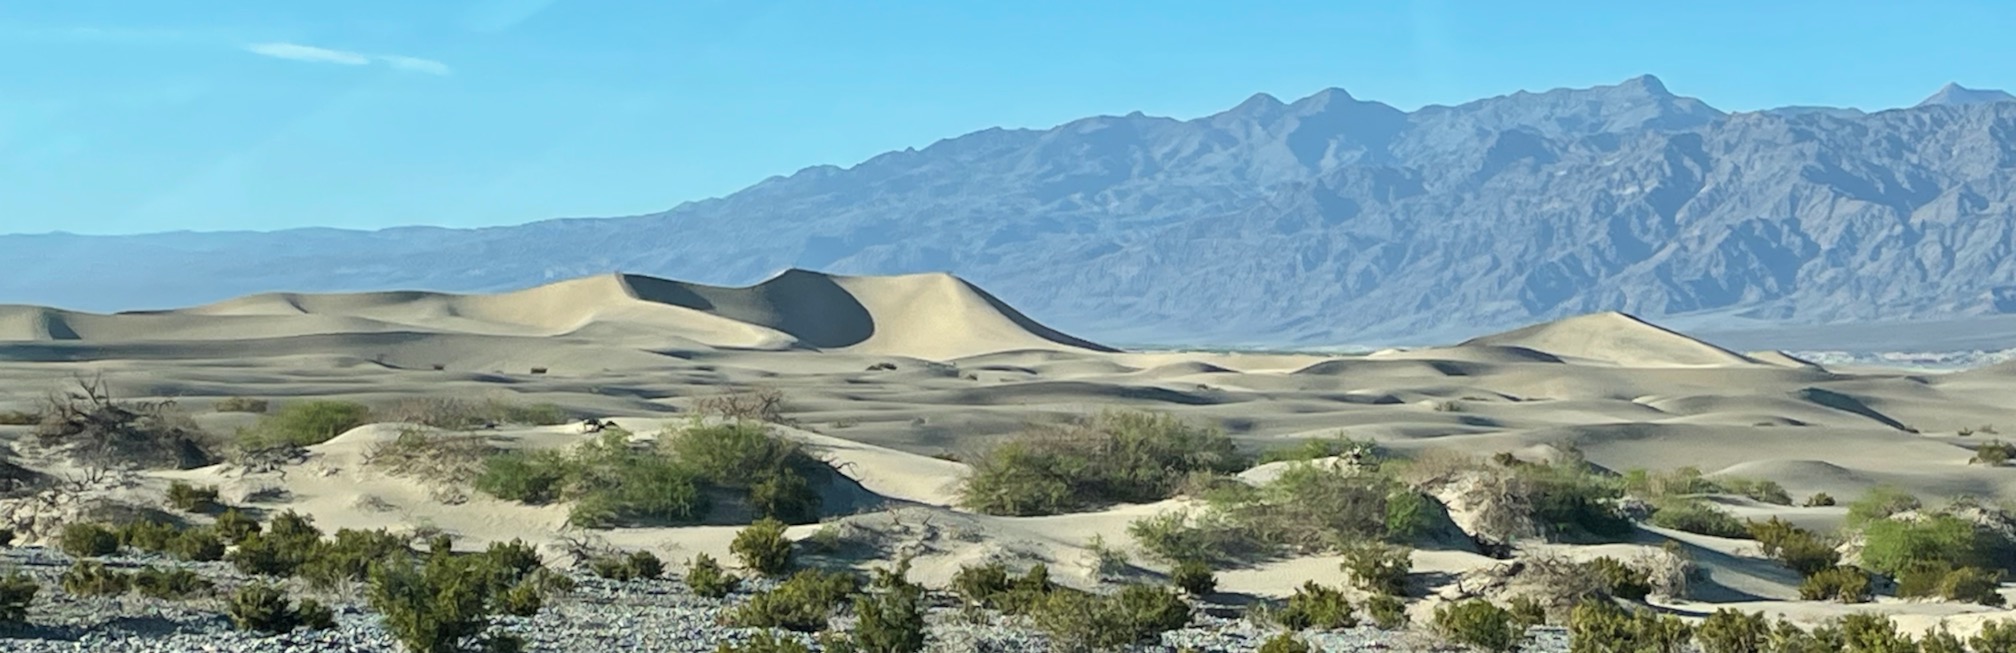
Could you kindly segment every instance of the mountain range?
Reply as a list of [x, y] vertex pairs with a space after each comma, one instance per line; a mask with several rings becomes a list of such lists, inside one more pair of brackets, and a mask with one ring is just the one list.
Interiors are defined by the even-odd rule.
[[2016, 96], [1950, 85], [1916, 106], [1878, 112], [1806, 106], [1734, 114], [1670, 92], [1659, 79], [1644, 75], [1611, 86], [1528, 92], [1407, 112], [1333, 88], [1286, 103], [1262, 93], [1218, 114], [1187, 120], [1134, 114], [1085, 118], [1048, 129], [989, 129], [875, 157], [850, 167], [818, 166], [763, 181], [739, 192], [645, 216], [556, 220], [484, 229], [297, 230], [100, 236], [57, 234], [0, 236], [0, 301], [102, 311], [196, 304], [255, 292], [389, 290], [500, 291], [609, 271], [748, 285], [793, 268], [844, 274], [957, 273], [1048, 324], [1099, 341], [1121, 344], [1294, 345], [1439, 341], [1570, 315], [1615, 310], [1679, 324], [1734, 328], [1972, 318], [2016, 312]]

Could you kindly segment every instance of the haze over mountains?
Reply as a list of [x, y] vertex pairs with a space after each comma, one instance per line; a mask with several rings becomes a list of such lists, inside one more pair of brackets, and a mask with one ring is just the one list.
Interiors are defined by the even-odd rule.
[[2016, 97], [1950, 85], [1915, 107], [1871, 113], [1806, 107], [1733, 114], [1676, 94], [1648, 75], [1610, 86], [1512, 95], [1406, 112], [1334, 88], [1288, 103], [1260, 94], [1225, 112], [1188, 121], [1133, 114], [1088, 118], [1046, 130], [992, 129], [880, 156], [851, 167], [819, 166], [655, 215], [466, 230], [414, 228], [367, 232], [309, 229], [264, 233], [181, 233], [118, 237], [0, 236], [0, 301], [110, 310], [197, 304], [255, 292], [411, 289], [496, 292], [612, 270], [740, 286], [798, 267], [842, 274], [956, 273], [1063, 331], [1108, 343], [1307, 344], [1439, 341], [1576, 314], [1616, 310], [1696, 328], [1969, 318], [2016, 313]]

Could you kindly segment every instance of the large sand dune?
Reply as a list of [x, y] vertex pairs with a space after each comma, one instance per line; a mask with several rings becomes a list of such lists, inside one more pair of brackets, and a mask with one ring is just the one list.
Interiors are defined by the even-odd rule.
[[[977, 516], [955, 508], [951, 491], [965, 467], [949, 460], [1038, 421], [1117, 408], [1156, 410], [1218, 425], [1246, 445], [1265, 449], [1338, 434], [1375, 441], [1404, 455], [1445, 448], [1480, 454], [1578, 449], [1593, 463], [1612, 469], [1697, 467], [1712, 474], [1769, 478], [1800, 498], [1819, 491], [1843, 498], [1886, 483], [1924, 494], [2016, 499], [2016, 469], [1967, 464], [1992, 424], [2016, 430], [2016, 373], [2007, 365], [1944, 376], [1832, 369], [1772, 352], [1744, 355], [1617, 313], [1584, 316], [1475, 339], [1455, 346], [1361, 355], [1117, 352], [1049, 329], [952, 276], [843, 277], [794, 270], [749, 288], [722, 288], [635, 276], [599, 275], [496, 296], [424, 293], [268, 294], [180, 310], [100, 316], [32, 307], [0, 307], [0, 409], [28, 409], [45, 392], [80, 374], [102, 374], [122, 396], [176, 399], [211, 431], [228, 432], [251, 417], [205, 411], [214, 399], [244, 395], [283, 402], [310, 397], [382, 402], [424, 396], [551, 402], [581, 415], [612, 416], [641, 433], [683, 423], [696, 399], [752, 385], [774, 386], [787, 396], [788, 432], [843, 465], [849, 498], [834, 518], [868, 530], [937, 534], [918, 543], [920, 577], [943, 580], [960, 564], [990, 558], [1046, 560], [1077, 570], [1093, 537], [1125, 543], [1128, 520], [1169, 506], [1125, 506], [1086, 515], [1023, 519]], [[356, 463], [361, 451], [398, 430], [377, 424], [315, 447], [308, 472], [268, 478], [219, 467], [167, 474], [239, 485], [284, 484], [293, 497], [265, 507], [307, 509], [329, 527], [427, 525], [479, 542], [513, 536], [558, 538], [561, 512], [477, 498], [450, 507], [417, 482], [376, 475]], [[1736, 606], [1814, 616], [1834, 609], [1787, 602], [1797, 594], [1751, 544], [1649, 530], [1633, 550], [1656, 550], [1667, 538], [1689, 547]], [[732, 526], [611, 531], [610, 542], [678, 556], [701, 550], [723, 554]], [[1226, 573], [1222, 585], [1233, 592], [1280, 596], [1313, 574], [1334, 574], [1335, 561], [1287, 560]], [[1845, 509], [1746, 505], [1731, 507], [1742, 516], [1782, 516], [1811, 526], [1839, 524]], [[556, 427], [491, 432], [513, 446], [564, 446], [584, 436]], [[1445, 551], [1417, 559], [1422, 570], [1454, 573], [1499, 562]], [[1874, 608], [1923, 615], [1953, 614], [1954, 607], [1896, 602]], [[19, 437], [26, 428], [0, 426], [0, 441]], [[1671, 606], [1696, 615], [1714, 604]]]

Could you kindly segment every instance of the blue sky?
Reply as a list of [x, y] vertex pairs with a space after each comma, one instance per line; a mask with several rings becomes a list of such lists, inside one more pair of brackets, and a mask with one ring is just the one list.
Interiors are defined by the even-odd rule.
[[66, 0], [12, 3], [0, 11], [0, 232], [118, 233], [325, 226], [368, 228], [413, 224], [472, 226], [654, 212], [817, 164], [851, 165], [868, 157], [992, 126], [1044, 127], [1093, 114], [1206, 115], [1264, 91], [1288, 101], [1331, 86], [1407, 109], [1517, 91], [1602, 84], [1652, 72], [1673, 90], [1730, 111], [1798, 104], [1888, 108], [1913, 104], [1949, 80], [1973, 87], [2016, 88], [2016, 5], [2003, 0], [1666, 2], [1457, 0], [1209, 2], [1076, 1], [454, 0], [291, 0]]

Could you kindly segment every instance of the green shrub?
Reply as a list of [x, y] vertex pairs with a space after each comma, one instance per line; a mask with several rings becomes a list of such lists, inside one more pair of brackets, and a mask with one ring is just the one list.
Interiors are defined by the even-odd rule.
[[[435, 554], [419, 564], [397, 563], [374, 566], [370, 574], [368, 597], [371, 607], [381, 614], [386, 628], [412, 653], [451, 653], [485, 641], [484, 635], [490, 624], [489, 612], [494, 603], [493, 596], [505, 590], [493, 579], [483, 579], [478, 565], [489, 564], [498, 569], [493, 561]], [[492, 636], [489, 641], [500, 641], [499, 637]], [[471, 583], [472, 575], [479, 579]]]
[[226, 557], [241, 573], [279, 577], [293, 576], [322, 550], [321, 533], [309, 519], [290, 510], [276, 517], [265, 531], [245, 536]]
[[1951, 568], [1988, 565], [1986, 553], [1991, 547], [1974, 523], [1949, 515], [1935, 515], [1917, 520], [1880, 520], [1867, 523], [1863, 531], [1866, 542], [1861, 558], [1862, 564], [1872, 570], [1891, 575], [1898, 575], [1915, 566], [1929, 564]]
[[251, 535], [261, 532], [262, 528], [257, 520], [245, 515], [233, 507], [224, 511], [218, 515], [212, 527], [220, 539], [230, 544], [237, 544], [242, 542]]
[[205, 562], [222, 560], [226, 552], [226, 546], [211, 528], [194, 528], [180, 531], [168, 542], [166, 553], [179, 560], [194, 562]]
[[1396, 596], [1380, 594], [1372, 596], [1366, 599], [1365, 606], [1366, 611], [1379, 628], [1387, 630], [1398, 630], [1406, 627], [1409, 621], [1404, 601]]
[[351, 402], [319, 400], [287, 405], [274, 414], [262, 419], [259, 424], [240, 433], [240, 446], [248, 451], [279, 447], [303, 447], [321, 443], [352, 429], [365, 425], [370, 421], [371, 413], [367, 406]]
[[1925, 633], [1924, 637], [1920, 640], [1918, 649], [1919, 653], [1967, 653], [1966, 644], [1942, 625]]
[[625, 432], [606, 432], [601, 438], [581, 444], [569, 453], [546, 451], [527, 452], [507, 451], [487, 457], [471, 482], [477, 490], [508, 500], [539, 504], [571, 499], [569, 520], [573, 525], [593, 528], [652, 523], [690, 523], [705, 517], [711, 506], [702, 488], [702, 479], [667, 456], [631, 445]]
[[1178, 596], [1164, 588], [1131, 583], [1112, 595], [1097, 596], [1076, 592], [1051, 592], [1035, 610], [1035, 620], [1038, 626], [1048, 633], [1053, 643], [1067, 650], [1104, 650], [1121, 648], [1152, 639], [1165, 632], [1186, 627], [1191, 617], [1191, 610]]
[[1896, 514], [1921, 508], [1923, 503], [1916, 497], [1894, 486], [1875, 486], [1848, 506], [1847, 522], [1851, 526], [1858, 526], [1871, 521], [1884, 519]]
[[185, 569], [164, 569], [150, 566], [137, 571], [131, 578], [132, 586], [142, 595], [154, 598], [168, 600], [181, 600], [206, 592], [212, 588], [213, 584], [193, 571]]
[[1256, 653], [1312, 653], [1311, 647], [1298, 637], [1290, 633], [1279, 633], [1265, 641], [1258, 649]]
[[[811, 649], [804, 644], [795, 640], [775, 635], [769, 632], [758, 632], [745, 642], [740, 643], [722, 642], [716, 646], [714, 653], [811, 653]], [[829, 646], [826, 650], [838, 650]]]
[[453, 398], [428, 397], [404, 400], [383, 411], [378, 417], [381, 421], [415, 424], [446, 430], [469, 430], [492, 425], [515, 424], [542, 426], [565, 424], [572, 418], [563, 408], [549, 404], [521, 404], [495, 399], [476, 401]]
[[1192, 596], [1202, 597], [1215, 592], [1217, 581], [1210, 566], [1202, 562], [1192, 560], [1179, 563], [1173, 568], [1169, 576], [1171, 584]]
[[328, 542], [317, 541], [303, 558], [297, 572], [312, 588], [325, 589], [367, 580], [372, 565], [387, 562], [400, 562], [414, 555], [410, 537], [395, 534], [383, 529], [369, 531], [340, 528]]
[[1728, 513], [1704, 501], [1695, 499], [1664, 501], [1651, 516], [1649, 522], [1655, 526], [1699, 534], [1728, 538], [1740, 538], [1749, 536], [1743, 523]]
[[1840, 629], [1847, 646], [1845, 650], [1855, 653], [1918, 653], [1919, 649], [1909, 636], [1899, 632], [1893, 620], [1886, 615], [1867, 613], [1855, 613], [1840, 618]]
[[738, 489], [746, 492], [758, 514], [791, 523], [807, 523], [818, 520], [821, 496], [811, 486], [807, 475], [820, 471], [823, 465], [811, 457], [798, 442], [777, 436], [761, 422], [738, 421], [726, 424], [693, 426], [663, 438], [663, 445], [675, 460], [702, 479], [718, 487]]
[[1610, 596], [1630, 601], [1643, 601], [1653, 589], [1649, 575], [1645, 570], [1633, 567], [1613, 558], [1605, 556], [1596, 558], [1585, 563], [1583, 567], [1597, 583], [1602, 590]]
[[785, 536], [785, 524], [775, 519], [766, 518], [757, 521], [738, 532], [730, 545], [730, 550], [747, 570], [766, 576], [779, 576], [790, 569], [793, 563], [792, 544]]
[[1548, 624], [1548, 614], [1546, 605], [1530, 596], [1523, 595], [1514, 597], [1507, 602], [1506, 608], [1512, 619], [1515, 627], [1518, 631], [1523, 632], [1529, 628]]
[[1680, 653], [1692, 636], [1692, 629], [1676, 616], [1656, 614], [1648, 610], [1625, 611], [1610, 602], [1593, 600], [1583, 602], [1572, 611], [1569, 622], [1570, 653], [1597, 653], [1613, 651], [1642, 651], [1648, 653]]
[[637, 551], [627, 554], [614, 554], [596, 557], [588, 562], [591, 572], [600, 577], [621, 582], [642, 579], [655, 579], [662, 576], [664, 569], [663, 561], [649, 551]]
[[1952, 601], [1970, 602], [1991, 606], [2002, 606], [2006, 600], [1998, 591], [2003, 575], [2001, 571], [1969, 567], [1951, 568], [1937, 562], [1915, 565], [1896, 576], [1897, 585], [1896, 594], [1901, 597], [1937, 597]]
[[1513, 482], [1508, 489], [1514, 501], [1530, 507], [1531, 517], [1543, 531], [1543, 535], [1559, 539], [1613, 539], [1627, 536], [1634, 527], [1615, 502], [1623, 494], [1618, 482], [1595, 473], [1579, 460], [1548, 464], [1522, 464], [1511, 468]]
[[1144, 503], [1174, 497], [1191, 472], [1232, 473], [1244, 468], [1247, 462], [1230, 439], [1219, 432], [1160, 414], [1109, 411], [1071, 424], [1031, 427], [1028, 431], [983, 453], [971, 463], [972, 471], [961, 487], [961, 504], [986, 514], [1025, 516], [1065, 513], [1112, 503]]
[[40, 586], [33, 577], [19, 572], [12, 572], [0, 577], [0, 625], [25, 623], [27, 619], [27, 610], [40, 590]]
[[1805, 507], [1828, 507], [1836, 505], [1836, 500], [1830, 495], [1824, 492], [1817, 492], [1809, 497], [1801, 504]]
[[240, 588], [232, 595], [227, 611], [234, 625], [240, 630], [257, 631], [271, 633], [286, 633], [298, 628], [325, 629], [334, 627], [333, 612], [312, 599], [304, 599], [293, 605], [286, 594], [277, 587], [263, 584], [250, 584]]
[[1990, 440], [1977, 447], [1969, 463], [1993, 466], [2005, 465], [2012, 457], [2016, 457], [2016, 446], [1999, 440]]
[[131, 549], [148, 552], [164, 552], [171, 542], [179, 533], [179, 529], [171, 524], [144, 519], [127, 523], [116, 531], [121, 546]]
[[180, 481], [171, 482], [166, 494], [167, 502], [172, 509], [188, 512], [208, 512], [217, 508], [218, 490], [216, 486], [196, 486]]
[[875, 594], [856, 598], [853, 606], [857, 621], [850, 640], [854, 650], [863, 653], [917, 653], [923, 650], [926, 642], [926, 608], [922, 589], [914, 585], [900, 583], [889, 590]]
[[506, 451], [487, 458], [482, 469], [472, 482], [477, 490], [505, 500], [538, 505], [559, 500], [571, 476], [575, 473], [569, 460], [559, 452], [542, 450], [538, 451]]
[[689, 563], [685, 577], [686, 584], [699, 596], [718, 599], [725, 597], [737, 589], [740, 583], [740, 579], [726, 572], [715, 559], [703, 552], [694, 556]]
[[100, 524], [85, 522], [74, 522], [65, 525], [59, 536], [58, 545], [60, 550], [74, 558], [84, 558], [104, 556], [116, 553], [120, 545], [118, 534], [112, 530]]
[[1293, 447], [1271, 449], [1263, 452], [1257, 463], [1309, 461], [1337, 457], [1359, 452], [1367, 452], [1376, 455], [1378, 450], [1374, 442], [1367, 440], [1355, 440], [1340, 434], [1334, 437], [1305, 440]]
[[1442, 605], [1436, 609], [1433, 619], [1434, 628], [1450, 641], [1485, 651], [1502, 652], [1513, 650], [1524, 633], [1518, 632], [1509, 612], [1487, 601], [1480, 599], [1471, 599], [1462, 602]]
[[1867, 573], [1857, 568], [1843, 566], [1818, 572], [1807, 576], [1799, 588], [1799, 593], [1802, 600], [1826, 600], [1844, 603], [1865, 603], [1872, 599], [1870, 578]]
[[1716, 482], [1723, 487], [1725, 492], [1736, 494], [1764, 503], [1789, 506], [1793, 503], [1791, 495], [1779, 484], [1771, 480], [1739, 478], [1723, 478]]
[[132, 584], [132, 577], [127, 574], [110, 570], [101, 563], [95, 561], [81, 560], [76, 562], [60, 576], [60, 581], [66, 593], [79, 596], [106, 596], [122, 594], [128, 591]]
[[1750, 537], [1758, 541], [1764, 554], [1785, 564], [1803, 577], [1833, 568], [1839, 563], [1839, 554], [1835, 549], [1812, 532], [1793, 525], [1777, 517], [1764, 522], [1750, 521], [1747, 526]]
[[969, 606], [979, 606], [1013, 615], [1028, 614], [1041, 605], [1052, 594], [1062, 590], [1050, 580], [1046, 566], [1039, 564], [1032, 566], [1020, 577], [1011, 577], [1002, 563], [964, 566], [953, 576], [950, 587], [954, 593], [966, 601]]
[[1748, 613], [1727, 609], [1718, 609], [1701, 623], [1695, 634], [1695, 640], [1704, 653], [1764, 653], [1769, 650], [1771, 628], [1762, 613]]
[[1308, 580], [1293, 594], [1275, 615], [1277, 623], [1291, 630], [1321, 629], [1330, 630], [1355, 627], [1357, 623], [1352, 605], [1341, 590], [1324, 586]]
[[738, 627], [753, 628], [779, 628], [803, 632], [815, 632], [824, 628], [834, 609], [859, 591], [859, 579], [853, 575], [812, 569], [798, 572], [771, 590], [757, 593], [730, 614], [730, 622]]
[[1412, 568], [1411, 551], [1404, 547], [1367, 543], [1347, 547], [1343, 553], [1344, 559], [1340, 566], [1359, 589], [1376, 594], [1399, 596], [1405, 593], [1407, 578]]
[[2016, 651], [2016, 622], [2002, 619], [1990, 619], [1982, 622], [1978, 631], [1968, 642], [1970, 648], [1977, 653]]

